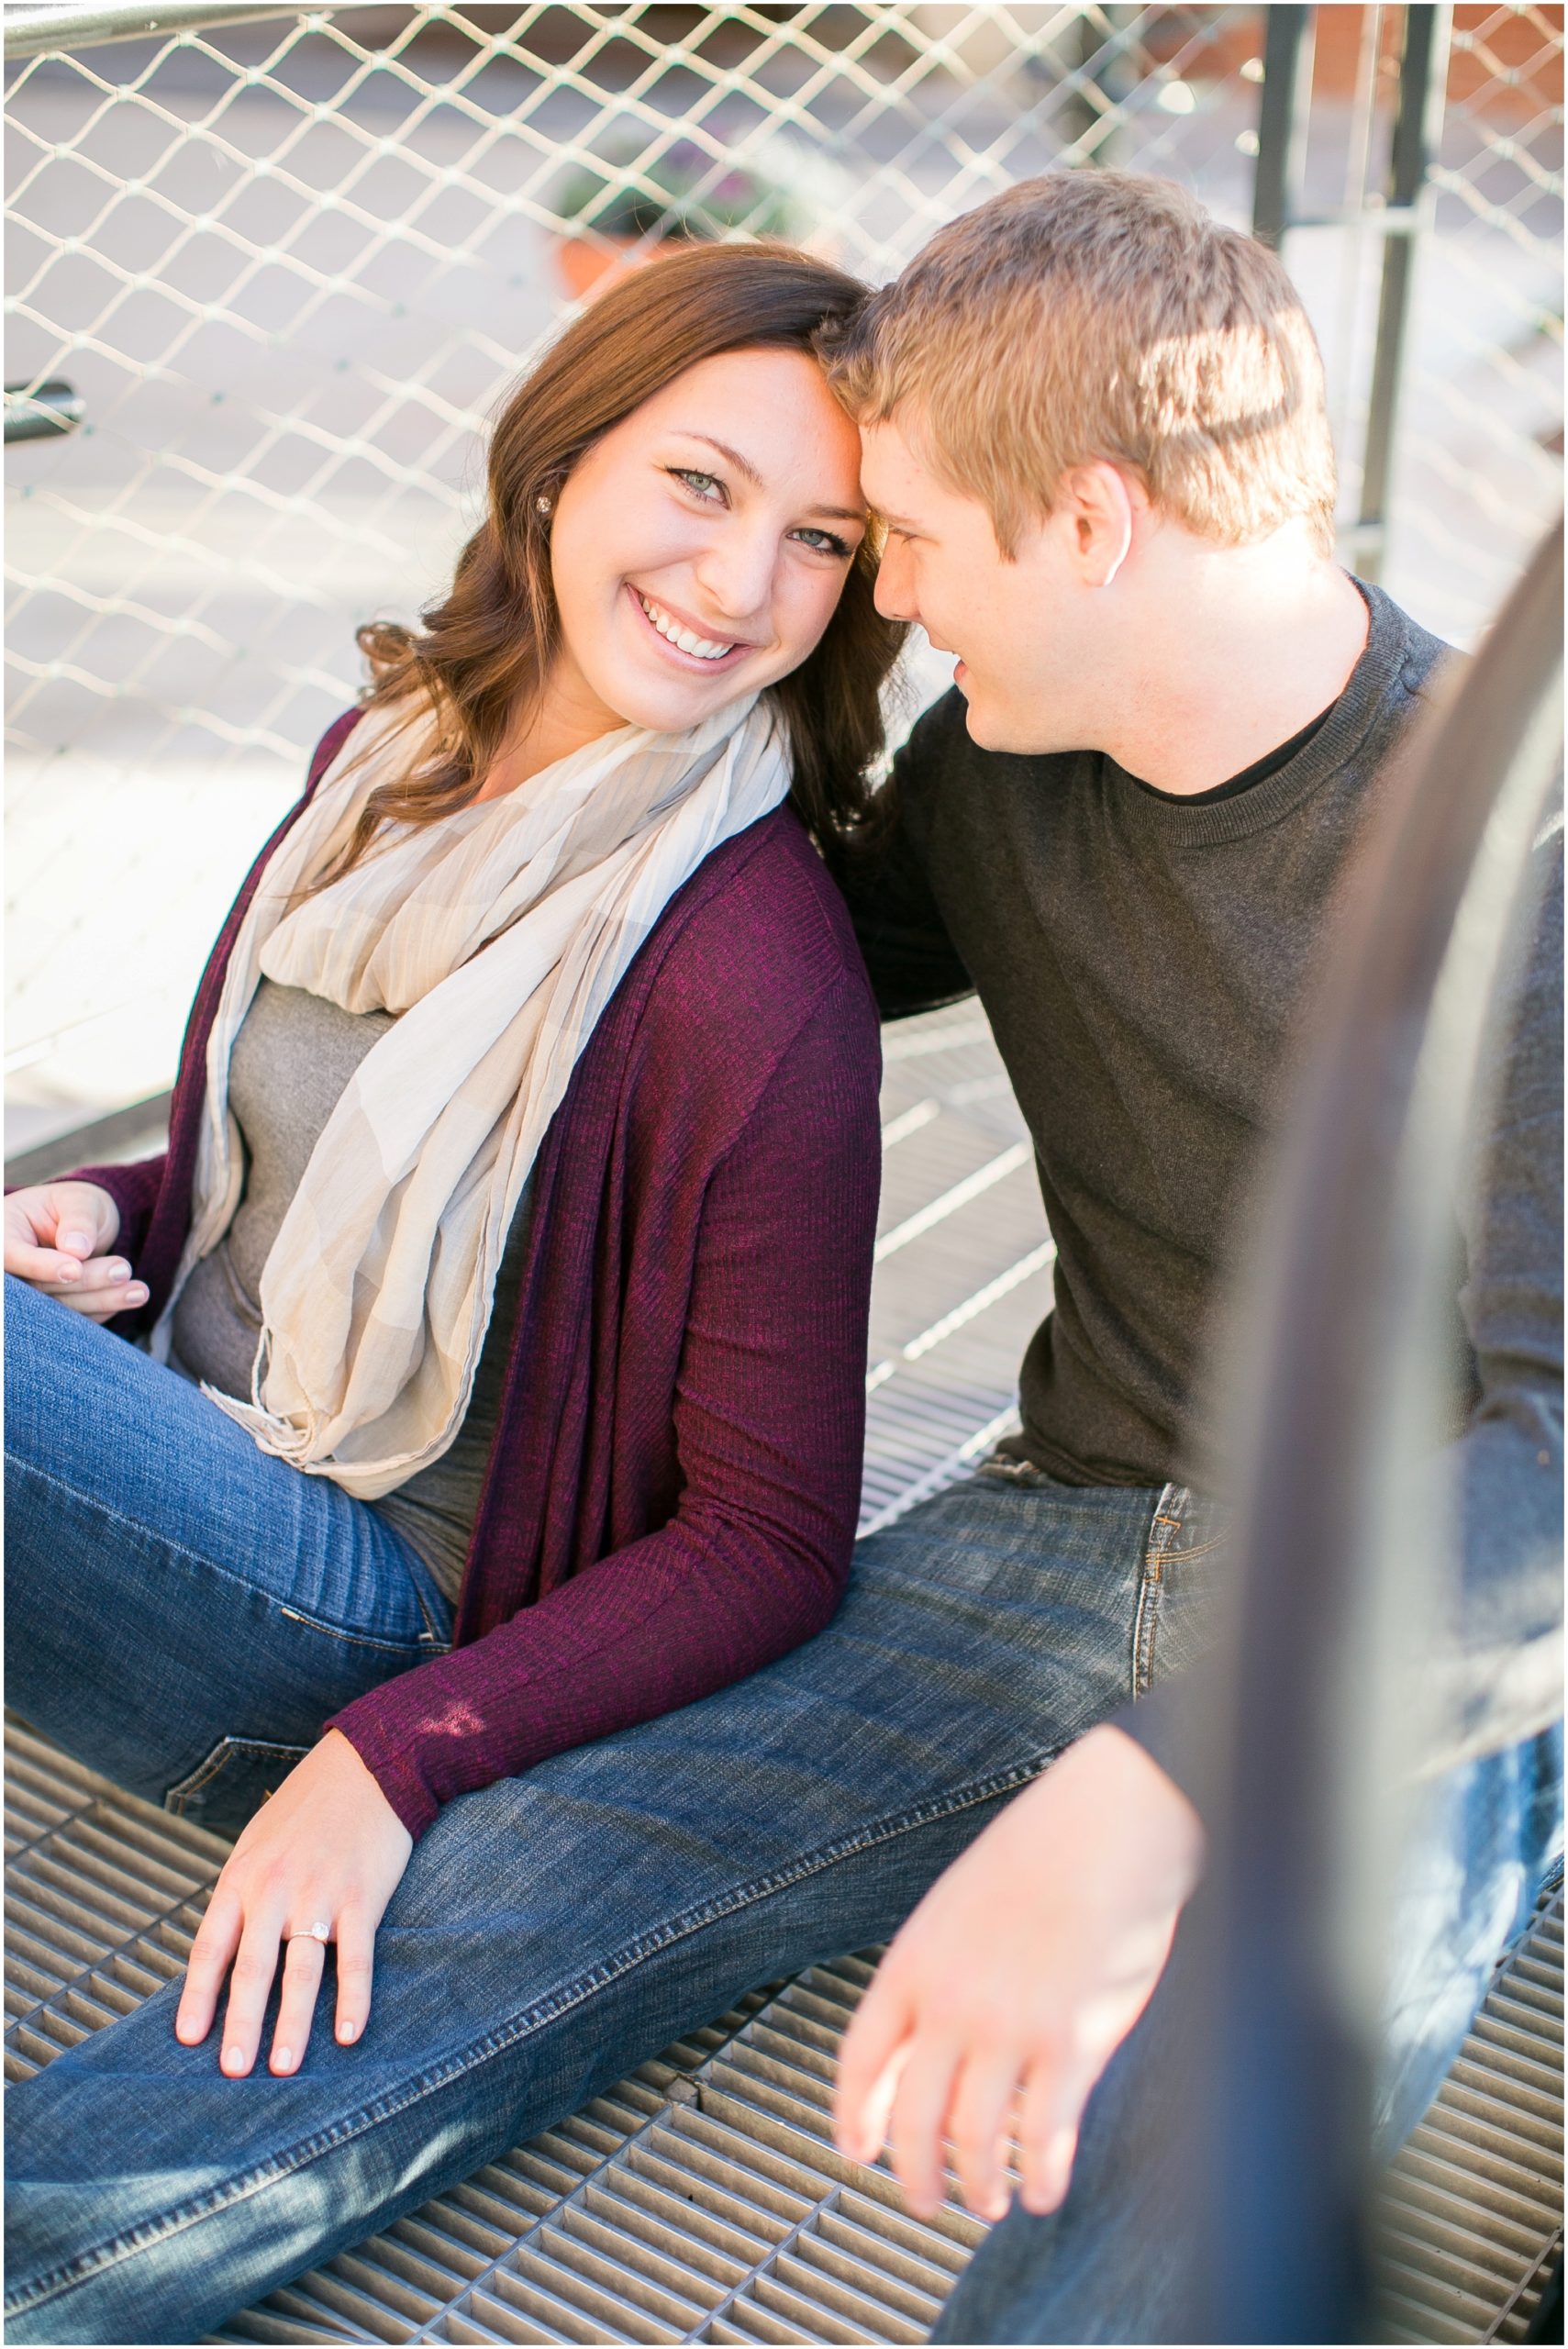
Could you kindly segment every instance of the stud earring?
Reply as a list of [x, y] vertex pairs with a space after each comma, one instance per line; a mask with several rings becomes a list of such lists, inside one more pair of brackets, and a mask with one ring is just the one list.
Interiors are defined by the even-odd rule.
[[542, 516], [547, 518], [552, 513], [552, 500], [549, 495], [540, 494], [536, 499], [536, 510]]

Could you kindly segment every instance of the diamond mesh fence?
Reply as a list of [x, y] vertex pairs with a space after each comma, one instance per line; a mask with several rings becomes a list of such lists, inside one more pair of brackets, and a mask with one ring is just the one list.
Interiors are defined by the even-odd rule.
[[1432, 624], [1462, 636], [1496, 608], [1562, 502], [1562, 233], [1563, 11], [1560, 8], [1473, 6], [1455, 10], [1442, 142], [1433, 170], [1434, 223], [1424, 250], [1418, 356], [1395, 488], [1405, 569], [1446, 581]]
[[[775, 6], [493, 6], [161, 11], [162, 33], [104, 42], [105, 20], [147, 24], [150, 11], [97, 10], [87, 36], [76, 10], [7, 9], [8, 380], [26, 394], [64, 381], [82, 405], [79, 429], [27, 440], [8, 452], [8, 1147], [14, 1151], [168, 1083], [199, 961], [248, 858], [295, 790], [306, 749], [359, 683], [353, 627], [376, 612], [407, 618], [439, 589], [475, 513], [486, 420], [565, 306], [667, 235], [786, 234], [875, 280], [894, 272], [939, 224], [1025, 173], [1111, 163], [1179, 178], [1229, 220], [1251, 220], [1264, 9], [837, 4]], [[1481, 621], [1558, 492], [1553, 334], [1560, 335], [1561, 8], [1455, 11], [1449, 116], [1417, 326], [1388, 583], [1422, 618], [1462, 638]], [[1394, 9], [1320, 9], [1311, 167], [1339, 185], [1373, 189], [1386, 150]], [[1289, 250], [1327, 345], [1351, 495], [1378, 240], [1363, 225], [1298, 231]], [[902, 691], [912, 707], [946, 683], [945, 667], [917, 656]], [[1355, 63], [1347, 79], [1333, 63], [1353, 18]]]

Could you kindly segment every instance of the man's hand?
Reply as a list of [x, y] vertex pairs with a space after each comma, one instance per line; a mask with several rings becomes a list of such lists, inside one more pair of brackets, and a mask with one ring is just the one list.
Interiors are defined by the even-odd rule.
[[134, 1279], [129, 1263], [110, 1253], [118, 1232], [119, 1214], [115, 1200], [104, 1187], [85, 1182], [61, 1181], [17, 1189], [4, 1200], [4, 1269], [89, 1318], [101, 1321], [145, 1303], [148, 1294], [145, 1285]]
[[914, 2212], [932, 2216], [944, 2195], [942, 2140], [951, 2139], [964, 2198], [975, 2215], [993, 2221], [1006, 2212], [1005, 2143], [1016, 2098], [1023, 2207], [1037, 2214], [1055, 2210], [1067, 2193], [1084, 2107], [1107, 2060], [1140, 2015], [1165, 1964], [1181, 1908], [1200, 1875], [1204, 1837], [1196, 1813], [1169, 1778], [1121, 1731], [1104, 1725], [1089, 1732], [1006, 1809], [934, 1885], [894, 1941], [843, 2042], [838, 2099], [837, 2143], [848, 2159], [873, 2162], [890, 2135], [893, 2165]]
[[266, 2004], [283, 1947], [283, 1990], [268, 2066], [275, 2076], [293, 2074], [303, 2059], [325, 1965], [325, 1946], [312, 1930], [321, 1925], [339, 1948], [335, 2037], [345, 2045], [361, 2036], [370, 2010], [375, 1931], [412, 1852], [412, 1840], [350, 1741], [329, 1730], [247, 1825], [217, 1880], [193, 1948], [174, 2028], [185, 2045], [201, 2043], [211, 2027], [224, 1977], [233, 1968], [220, 2059], [222, 2071], [235, 2078], [250, 2074], [258, 2051]]

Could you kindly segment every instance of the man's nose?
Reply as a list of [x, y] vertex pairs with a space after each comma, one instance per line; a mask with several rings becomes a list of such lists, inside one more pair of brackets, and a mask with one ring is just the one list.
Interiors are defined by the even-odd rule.
[[883, 617], [895, 620], [919, 623], [920, 616], [914, 581], [913, 566], [906, 552], [890, 542], [884, 547], [877, 571], [874, 592], [875, 607]]

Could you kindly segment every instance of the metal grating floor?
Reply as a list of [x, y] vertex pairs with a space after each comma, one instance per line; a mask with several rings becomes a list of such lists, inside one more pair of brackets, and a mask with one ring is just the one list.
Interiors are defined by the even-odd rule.
[[[984, 2229], [951, 2202], [931, 2226], [906, 2219], [886, 2171], [846, 2165], [831, 2150], [828, 2117], [835, 2045], [872, 1967], [851, 1957], [765, 1992], [651, 2062], [584, 2110], [364, 2244], [228, 2321], [222, 2342], [919, 2342]], [[966, 1006], [903, 1026], [887, 1038], [884, 1101], [884, 1184], [872, 1321], [862, 1531], [881, 1524], [962, 1472], [1012, 1420], [1017, 1362], [1049, 1301], [1051, 1255], [1026, 1134], [983, 1019]], [[1393, 2340], [1522, 2340], [1539, 2294], [1538, 2271], [1562, 2227], [1562, 1894], [1500, 1978], [1451, 2078], [1391, 2178], [1386, 2243]], [[6, 1775], [7, 2077], [25, 2078], [180, 1972], [224, 1843], [129, 1798], [13, 1725]]]
[[1562, 2244], [1563, 2223], [1563, 1893], [1561, 1880], [1539, 1902], [1532, 1927], [1502, 1969], [1438, 2097], [1391, 2169], [1380, 2213], [1379, 2270], [1387, 2340], [1419, 2343], [1522, 2342], [1540, 2298], [1544, 2269]]

